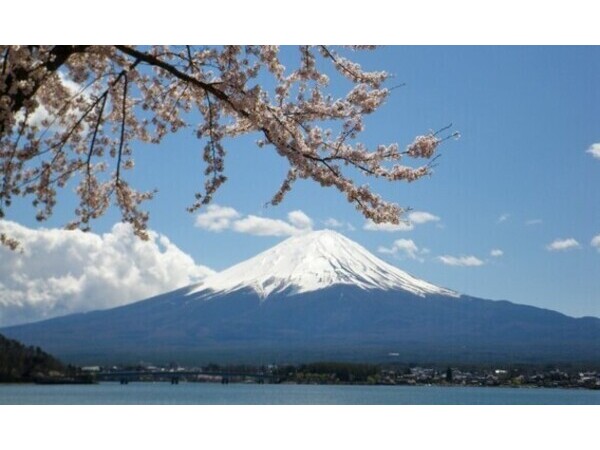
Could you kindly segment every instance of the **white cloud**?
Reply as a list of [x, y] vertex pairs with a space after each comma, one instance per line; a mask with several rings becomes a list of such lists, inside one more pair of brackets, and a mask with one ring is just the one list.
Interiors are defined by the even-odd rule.
[[220, 232], [224, 230], [232, 230], [239, 233], [243, 233], [260, 236], [289, 236], [311, 231], [313, 226], [313, 220], [301, 210], [290, 211], [287, 216], [288, 221], [266, 218], [253, 215], [243, 216], [233, 208], [216, 205], [209, 205], [206, 211], [197, 215], [195, 221], [195, 225], [200, 228], [215, 232]]
[[182, 251], [165, 236], [151, 231], [149, 241], [142, 241], [134, 235], [129, 225], [120, 223], [113, 226], [110, 232], [103, 234], [88, 233], [58, 229], [31, 229], [10, 221], [0, 221], [0, 231], [20, 241], [22, 252], [10, 250], [0, 245], [0, 326], [38, 320], [71, 313], [114, 307], [129, 303], [197, 282], [214, 271], [206, 267], [196, 264], [190, 256]]
[[288, 213], [287, 217], [290, 224], [295, 227], [301, 229], [312, 229], [313, 222], [305, 213], [300, 210], [296, 210]]
[[592, 238], [592, 239], [590, 243], [591, 245], [591, 246], [595, 247], [600, 253], [600, 234], [599, 234]]
[[392, 246], [388, 248], [382, 246], [378, 247], [378, 252], [385, 254], [390, 254], [394, 255], [401, 254], [411, 259], [422, 260], [419, 255], [422, 254], [428, 253], [428, 249], [420, 250], [413, 240], [407, 239], [398, 239], [393, 242]]
[[334, 218], [328, 218], [327, 220], [323, 221], [323, 223], [326, 227], [339, 229], [344, 228], [349, 231], [353, 231], [356, 229], [351, 223], [347, 222], [343, 222], [338, 220]]
[[497, 223], [501, 223], [507, 221], [510, 217], [511, 215], [508, 213], [504, 213], [500, 215], [497, 220]]
[[600, 143], [595, 143], [591, 145], [586, 152], [592, 155], [594, 158], [599, 159], [600, 159]]
[[344, 223], [337, 220], [333, 218], [328, 218], [328, 219], [324, 221], [324, 224], [329, 227], [334, 228], [342, 228], [344, 225]]
[[369, 219], [364, 223], [363, 229], [370, 231], [383, 231], [387, 232], [408, 231], [414, 229], [414, 225], [409, 222], [400, 222], [399, 224], [383, 223], [376, 223]]
[[457, 257], [446, 255], [438, 256], [438, 260], [444, 264], [452, 266], [468, 267], [481, 266], [485, 262], [474, 256], [463, 256]]
[[428, 212], [422, 211], [413, 211], [407, 214], [407, 219], [398, 224], [384, 223], [377, 224], [370, 219], [365, 222], [363, 229], [371, 231], [383, 231], [387, 232], [410, 231], [414, 229], [415, 225], [424, 224], [430, 222], [439, 222], [440, 218], [437, 216]]
[[579, 248], [580, 244], [573, 238], [568, 238], [566, 239], [557, 239], [552, 242], [546, 246], [546, 249], [550, 251], [564, 251], [572, 249]]
[[413, 211], [408, 214], [409, 223], [410, 222], [413, 224], [423, 224], [429, 222], [436, 222], [441, 221], [439, 217], [428, 212], [420, 211]]
[[304, 229], [298, 228], [285, 221], [277, 219], [272, 219], [250, 215], [242, 219], [237, 220], [233, 223], [232, 229], [237, 232], [261, 236], [290, 236], [306, 232], [309, 229]]
[[493, 249], [490, 251], [490, 255], [493, 257], [499, 257], [503, 256], [504, 252], [502, 250], [498, 249]]
[[525, 225], [530, 226], [543, 224], [543, 220], [539, 219], [530, 219], [525, 222]]
[[239, 218], [240, 214], [233, 208], [220, 206], [216, 204], [208, 205], [206, 211], [198, 214], [195, 220], [195, 226], [204, 229], [215, 232], [219, 232], [231, 227], [232, 220]]

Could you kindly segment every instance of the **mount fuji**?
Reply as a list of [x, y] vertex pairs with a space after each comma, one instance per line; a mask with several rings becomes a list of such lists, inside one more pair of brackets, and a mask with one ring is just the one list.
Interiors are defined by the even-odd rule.
[[191, 290], [189, 295], [221, 295], [244, 289], [251, 289], [262, 299], [285, 292], [287, 296], [324, 289], [336, 285], [345, 285], [352, 286], [365, 290], [402, 290], [421, 296], [436, 294], [452, 296], [459, 296], [452, 291], [438, 287], [410, 275], [374, 256], [363, 247], [340, 234], [330, 230], [321, 230], [293, 237], [254, 257], [210, 277]]
[[376, 257], [360, 245], [334, 231], [322, 230], [291, 237], [270, 249], [204, 280], [200, 283], [121, 307], [68, 316], [2, 329], [1, 333], [30, 345], [39, 345], [68, 362], [85, 363], [152, 361], [265, 363], [319, 360], [354, 360], [369, 361], [499, 363], [598, 362], [600, 355], [600, 318], [573, 318], [554, 311], [502, 301], [485, 300], [461, 294], [416, 278]]

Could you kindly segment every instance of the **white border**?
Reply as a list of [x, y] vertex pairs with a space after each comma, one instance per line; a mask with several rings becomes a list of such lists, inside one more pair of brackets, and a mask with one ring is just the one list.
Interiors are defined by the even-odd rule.
[[[119, 41], [140, 44], [153, 42], [221, 44], [234, 43], [272, 43], [287, 44], [310, 43], [427, 44], [600, 44], [600, 28], [594, 2], [588, 0], [552, 1], [507, 0], [494, 2], [473, 0], [394, 2], [390, 0], [344, 1], [305, 0], [284, 2], [272, 0], [232, 1], [154, 0], [142, 1], [110, 0], [83, 3], [63, 0], [18, 2], [9, 0], [2, 5], [0, 36], [1, 43], [80, 43], [107, 44]], [[367, 407], [224, 407], [220, 406], [202, 407], [50, 407], [0, 406], [0, 445], [4, 448], [83, 448], [87, 449], [194, 448], [331, 449], [354, 448], [368, 449], [413, 448], [473, 449], [540, 448], [546, 449], [587, 447], [596, 442], [598, 407], [575, 406], [511, 407]]]
[[389, 0], [349, 0], [345, 1], [309, 0], [286, 1], [268, 0], [224, 0], [218, 1], [188, 0], [148, 1], [106, 0], [98, 2], [75, 2], [71, 0], [33, 0], [26, 3], [8, 0], [1, 7], [0, 42], [30, 44], [35, 42], [105, 44], [119, 41], [134, 44], [163, 43], [226, 44], [237, 43], [252, 44], [267, 43], [290, 44], [306, 43], [431, 44], [600, 44], [600, 32], [596, 3], [589, 0], [536, 0], [504, 0], [500, 1], [444, 0], [397, 1]]
[[504, 407], [479, 407], [461, 406], [413, 407], [399, 406], [383, 407], [365, 406], [289, 407], [283, 406], [241, 407], [224, 406], [196, 407], [192, 406], [168, 407], [139, 406], [115, 407], [56, 407], [0, 407], [1, 438], [2, 448], [99, 449], [189, 448], [198, 449], [311, 449], [443, 449], [543, 449], [588, 448], [596, 442], [598, 407], [580, 406], [573, 407], [539, 406]]

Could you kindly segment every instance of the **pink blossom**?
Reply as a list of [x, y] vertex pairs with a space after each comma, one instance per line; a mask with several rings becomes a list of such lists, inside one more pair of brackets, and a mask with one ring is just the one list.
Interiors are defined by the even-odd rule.
[[[398, 164], [403, 157], [431, 159], [441, 141], [433, 134], [418, 137], [401, 153], [397, 144], [380, 145], [371, 150], [358, 140], [365, 127], [364, 117], [377, 111], [391, 93], [383, 86], [390, 76], [384, 71], [368, 71], [342, 54], [352, 52], [323, 46], [299, 46], [298, 66], [287, 68], [280, 63], [278, 46], [225, 46], [219, 47], [163, 46], [143, 47], [117, 45], [113, 46], [0, 46], [0, 219], [4, 216], [14, 196], [31, 196], [40, 221], [51, 215], [57, 200], [57, 188], [65, 187], [70, 179], [76, 179], [79, 204], [69, 228], [89, 229], [90, 222], [106, 212], [112, 201], [120, 208], [124, 221], [131, 223], [138, 236], [146, 236], [147, 213], [140, 208], [143, 202], [152, 198], [155, 192], [139, 192], [124, 179], [124, 170], [134, 168], [133, 154], [136, 142], [160, 143], [169, 134], [192, 126], [203, 145], [204, 189], [196, 194], [190, 212], [209, 203], [226, 179], [224, 139], [259, 132], [258, 146], [274, 151], [289, 163], [289, 171], [270, 203], [279, 204], [297, 179], [310, 179], [323, 186], [336, 188], [366, 217], [376, 222], [398, 223], [403, 209], [396, 204], [385, 201], [366, 185], [358, 186], [354, 180], [355, 173], [388, 180], [412, 182], [430, 173], [429, 166], [413, 168]], [[332, 76], [342, 77], [353, 83], [345, 95], [335, 96], [327, 89]], [[260, 73], [272, 78], [273, 88], [268, 90], [256, 81]], [[192, 111], [201, 114], [200, 123], [190, 123]], [[10, 237], [0, 236], [0, 243], [11, 246]], [[322, 72], [323, 63], [330, 65], [329, 74]]]

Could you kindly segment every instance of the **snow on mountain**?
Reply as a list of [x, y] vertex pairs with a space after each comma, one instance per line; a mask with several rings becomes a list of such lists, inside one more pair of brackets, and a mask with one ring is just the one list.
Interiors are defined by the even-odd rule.
[[227, 293], [247, 288], [253, 289], [263, 299], [272, 294], [286, 291], [291, 294], [308, 292], [339, 284], [356, 286], [363, 289], [404, 290], [420, 296], [434, 294], [458, 297], [456, 292], [436, 286], [425, 281], [418, 279], [378, 258], [363, 247], [333, 230], [321, 230], [291, 237], [270, 249], [214, 275], [210, 276], [190, 290], [188, 295], [199, 293], [212, 296], [216, 294]]

